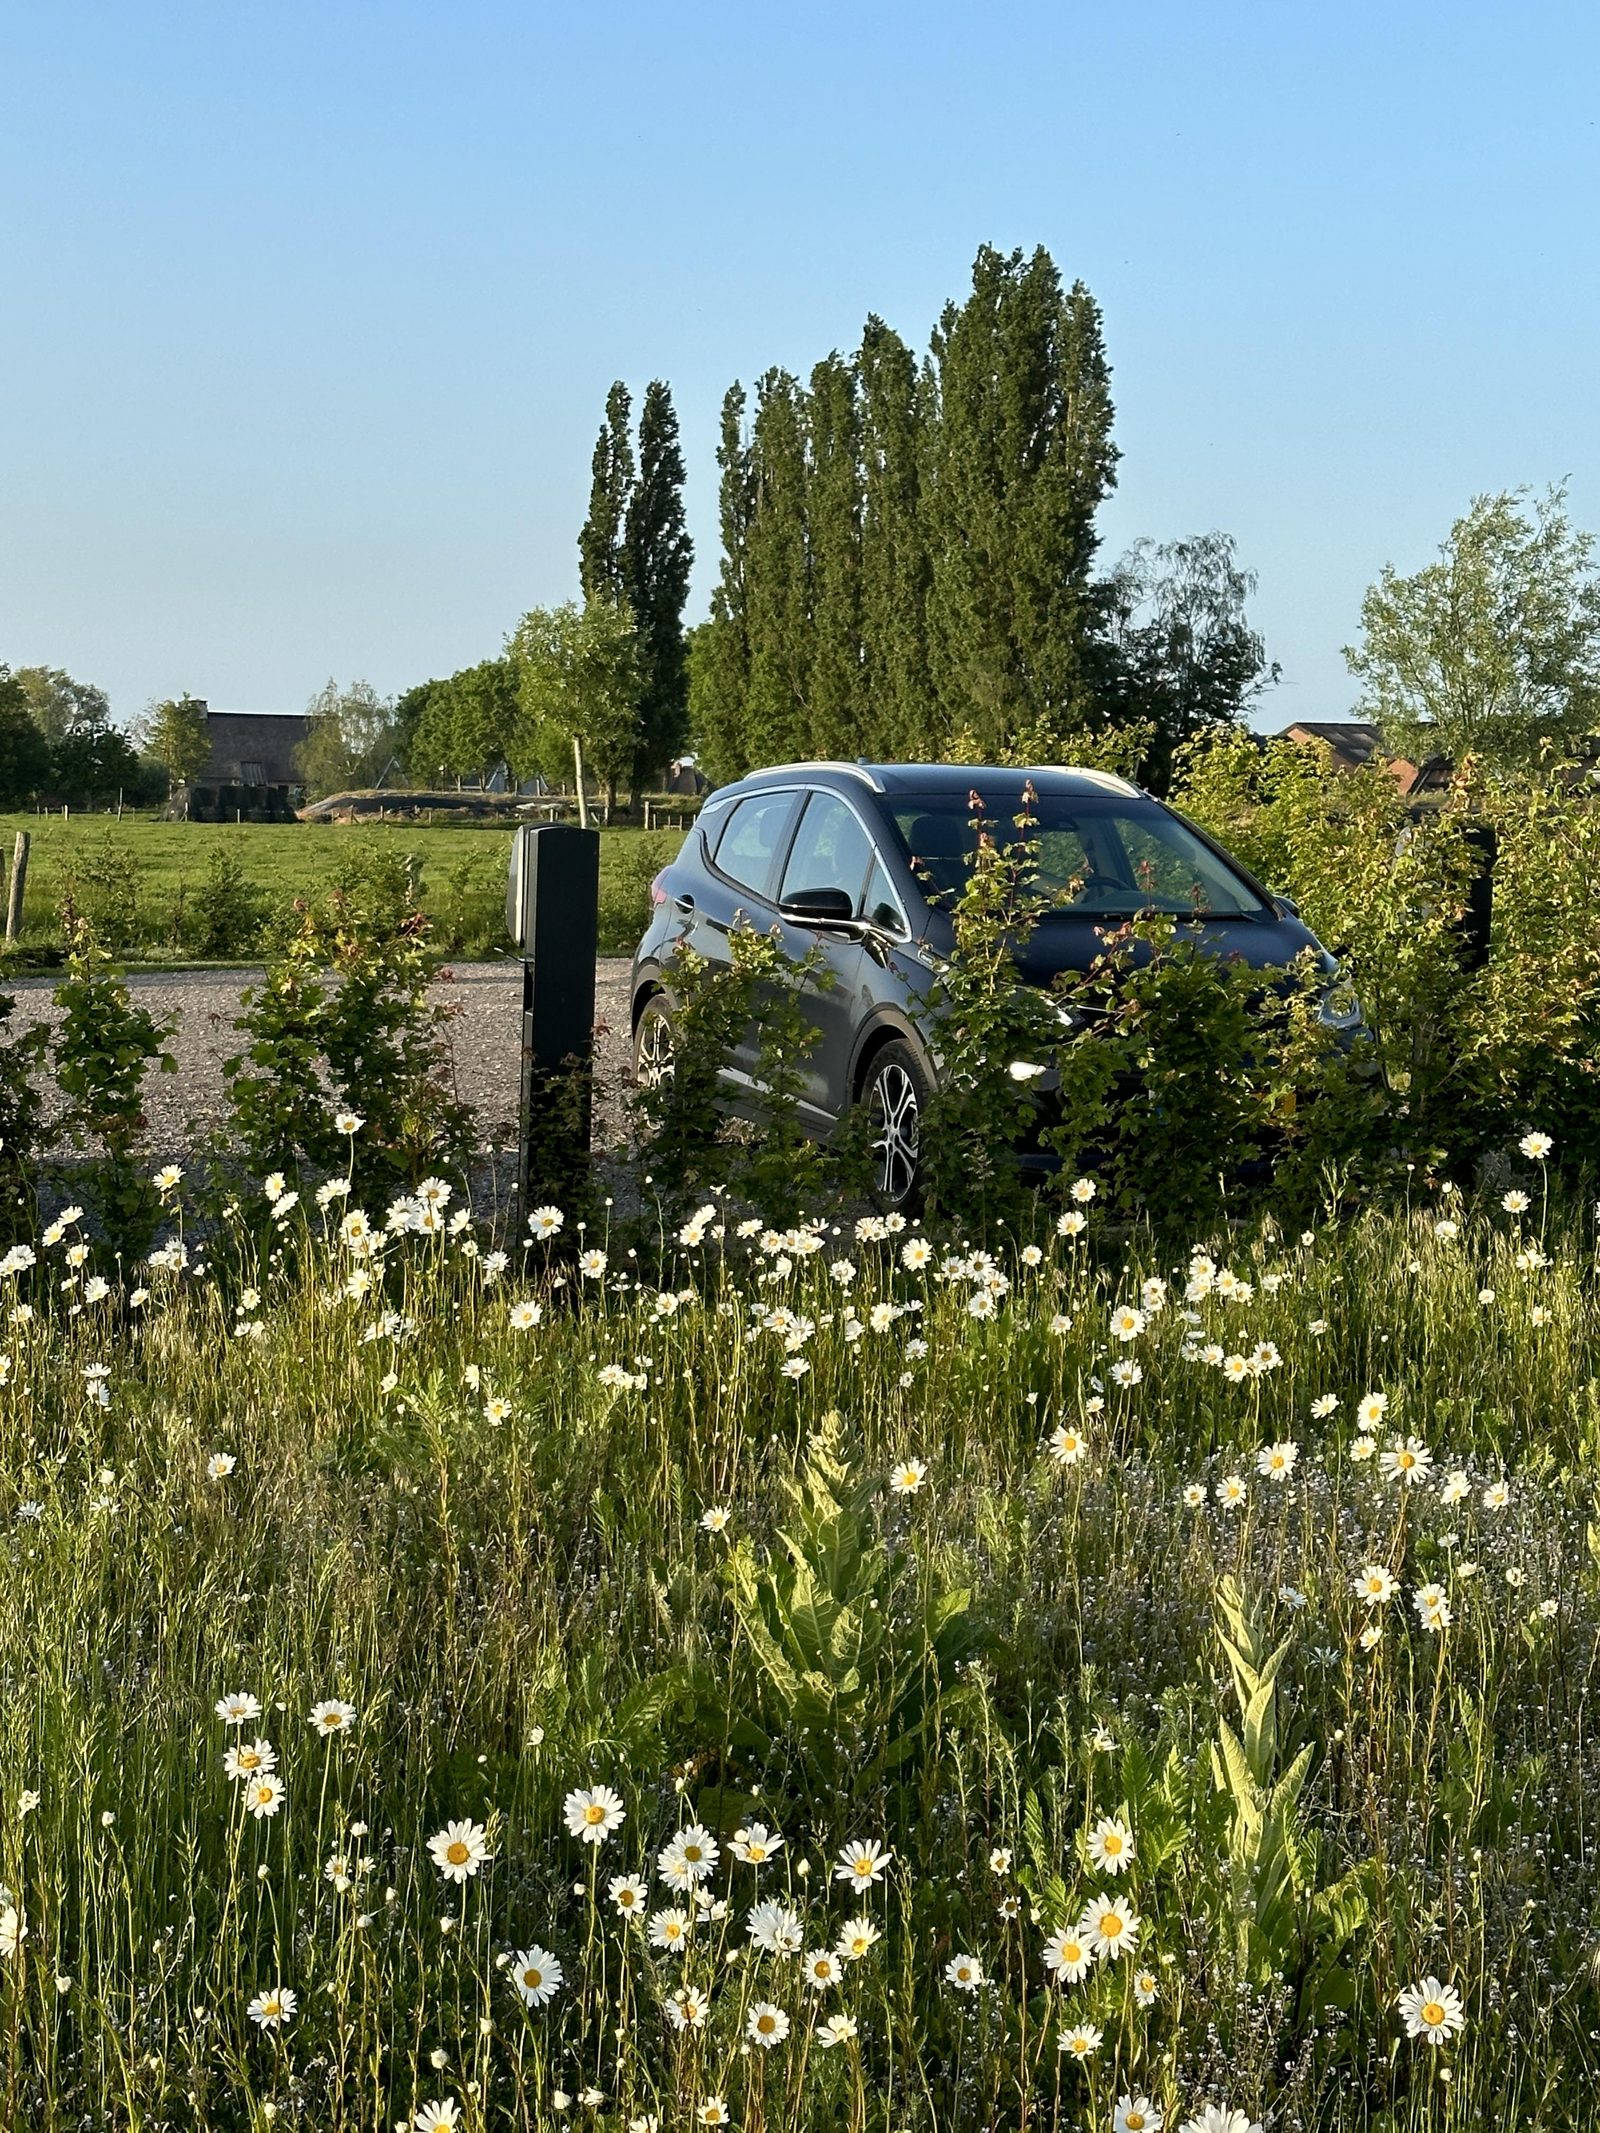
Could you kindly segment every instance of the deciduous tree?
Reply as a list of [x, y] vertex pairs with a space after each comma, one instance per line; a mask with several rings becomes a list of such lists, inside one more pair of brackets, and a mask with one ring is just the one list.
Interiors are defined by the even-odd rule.
[[308, 704], [308, 734], [295, 751], [296, 767], [310, 797], [370, 787], [383, 777], [396, 756], [395, 708], [390, 700], [379, 696], [371, 684], [361, 679], [342, 688], [331, 678]]
[[205, 702], [186, 695], [151, 703], [140, 726], [145, 751], [166, 771], [170, 789], [196, 779], [211, 760], [212, 746]]
[[1244, 604], [1255, 589], [1255, 576], [1240, 566], [1232, 537], [1215, 531], [1159, 545], [1141, 539], [1122, 557], [1104, 584], [1100, 640], [1099, 723], [1121, 730], [1145, 722], [1154, 730], [1140, 773], [1149, 788], [1163, 794], [1171, 781], [1174, 751], [1198, 734], [1220, 725], [1240, 723], [1259, 691], [1277, 679], [1278, 668], [1267, 660], [1263, 638], [1248, 623]]
[[48, 779], [51, 766], [51, 749], [29, 706], [27, 695], [18, 678], [6, 667], [0, 665], [0, 807], [12, 808], [29, 804]]
[[532, 611], [523, 618], [507, 647], [517, 675], [520, 716], [512, 742], [512, 765], [519, 776], [538, 771], [557, 781], [571, 776], [573, 738], [581, 741], [586, 769], [604, 783], [612, 806], [619, 783], [630, 775], [638, 744], [641, 674], [637, 631], [625, 603], [600, 598]]
[[1388, 746], [1417, 758], [1436, 753], [1459, 759], [1470, 753], [1499, 765], [1532, 765], [1546, 742], [1568, 749], [1600, 726], [1600, 577], [1596, 574], [1594, 537], [1569, 525], [1562, 487], [1530, 503], [1527, 489], [1478, 496], [1451, 529], [1435, 561], [1409, 577], [1387, 566], [1362, 601], [1362, 641], [1344, 651], [1348, 666], [1362, 683], [1361, 710], [1381, 726]]

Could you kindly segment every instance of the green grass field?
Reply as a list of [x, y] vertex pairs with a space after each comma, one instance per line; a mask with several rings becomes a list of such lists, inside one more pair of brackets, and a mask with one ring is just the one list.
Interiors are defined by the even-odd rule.
[[[137, 817], [0, 815], [0, 847], [8, 868], [15, 832], [26, 828], [32, 839], [21, 955], [47, 956], [64, 948], [61, 903], [68, 886], [119, 953], [139, 961], [193, 961], [192, 903], [218, 854], [232, 857], [258, 891], [268, 917], [331, 886], [340, 870], [364, 854], [414, 853], [421, 870], [423, 903], [435, 923], [441, 947], [454, 954], [491, 954], [509, 949], [502, 927], [509, 831], [499, 827], [379, 825], [173, 823]], [[601, 950], [607, 953], [630, 953], [646, 917], [648, 880], [681, 841], [680, 833], [620, 829], [601, 832]], [[241, 935], [233, 952], [246, 959], [260, 952], [259, 942]]]

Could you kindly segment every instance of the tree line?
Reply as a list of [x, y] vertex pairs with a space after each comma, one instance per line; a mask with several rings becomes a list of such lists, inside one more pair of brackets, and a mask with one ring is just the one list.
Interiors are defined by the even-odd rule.
[[854, 355], [827, 354], [803, 381], [781, 368], [726, 393], [718, 454], [721, 561], [709, 618], [691, 636], [691, 721], [710, 772], [727, 778], [764, 761], [818, 757], [1064, 760], [1088, 741], [1136, 727], [1145, 774], [1163, 783], [1173, 748], [1199, 725], [1238, 717], [1271, 670], [1243, 609], [1251, 584], [1224, 535], [1137, 549], [1106, 577], [1095, 576], [1097, 510], [1114, 484], [1118, 455], [1101, 311], [1081, 282], [1066, 288], [1050, 254], [982, 249], [964, 302], [947, 304], [923, 357], [879, 317], [869, 317]]

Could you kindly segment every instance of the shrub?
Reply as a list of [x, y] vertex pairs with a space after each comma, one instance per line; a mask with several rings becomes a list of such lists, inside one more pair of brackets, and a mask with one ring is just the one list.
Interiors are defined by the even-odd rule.
[[189, 954], [209, 961], [249, 955], [259, 948], [268, 902], [263, 892], [249, 879], [238, 856], [220, 847], [212, 852], [204, 877], [192, 891], [186, 883], [181, 884], [175, 914], [176, 942]]
[[[299, 905], [297, 927], [270, 965], [262, 984], [247, 991], [237, 1027], [248, 1043], [224, 1064], [238, 1148], [258, 1170], [347, 1168], [354, 1186], [367, 1191], [417, 1181], [429, 1172], [459, 1173], [470, 1146], [471, 1113], [455, 1097], [445, 1032], [452, 1012], [429, 995], [438, 964], [426, 916], [414, 906], [418, 878], [411, 862], [403, 860], [332, 891], [319, 905]], [[338, 1123], [343, 1114], [363, 1122], [354, 1135]]]
[[84, 926], [79, 928], [66, 977], [52, 995], [62, 1014], [51, 1046], [56, 1080], [68, 1104], [60, 1127], [63, 1137], [87, 1154], [86, 1183], [110, 1241], [125, 1259], [142, 1256], [149, 1248], [160, 1212], [160, 1198], [140, 1152], [146, 1126], [142, 1089], [148, 1067], [155, 1062], [163, 1072], [176, 1072], [176, 1061], [166, 1047], [173, 1030], [133, 1003], [126, 986]]
[[58, 896], [58, 920], [63, 937], [70, 946], [86, 939], [110, 957], [126, 955], [142, 940], [138, 870], [131, 852], [109, 829], [92, 844], [69, 854], [62, 866]]

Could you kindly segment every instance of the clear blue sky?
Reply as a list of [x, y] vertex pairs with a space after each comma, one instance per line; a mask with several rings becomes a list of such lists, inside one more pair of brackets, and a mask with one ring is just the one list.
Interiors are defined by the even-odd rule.
[[852, 346], [870, 309], [920, 344], [981, 243], [1044, 245], [1103, 305], [1123, 458], [1102, 523], [1107, 560], [1134, 538], [1226, 528], [1261, 581], [1254, 612], [1285, 672], [1267, 719], [1340, 714], [1352, 696], [1338, 648], [1353, 635], [1360, 593], [1385, 561], [1416, 568], [1474, 492], [1569, 477], [1577, 522], [1600, 529], [1600, 11], [1587, 4], [1119, 4], [758, 6], [286, 0], [270, 5], [0, 0], [0, 660], [59, 664], [110, 689], [119, 716], [184, 687], [226, 707], [297, 708], [329, 674], [394, 690], [493, 653], [522, 610], [572, 594], [593, 435], [612, 378], [670, 380], [686, 433], [699, 617], [716, 568], [714, 426], [727, 382]]

